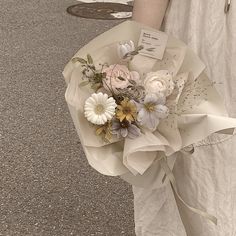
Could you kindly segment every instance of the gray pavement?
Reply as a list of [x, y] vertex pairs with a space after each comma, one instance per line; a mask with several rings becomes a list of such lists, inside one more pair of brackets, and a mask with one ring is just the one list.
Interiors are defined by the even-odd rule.
[[66, 13], [66, 8], [78, 2], [70, 0], [0, 0], [0, 235], [8, 236], [59, 236], [76, 235], [80, 236], [95, 235], [130, 236], [134, 235], [133, 208], [132, 191], [129, 185], [118, 178], [102, 176], [88, 165], [75, 130], [64, 99], [65, 85], [61, 73], [66, 63], [80, 47], [96, 36], [119, 22], [120, 21], [103, 21], [83, 19], [71, 16]]

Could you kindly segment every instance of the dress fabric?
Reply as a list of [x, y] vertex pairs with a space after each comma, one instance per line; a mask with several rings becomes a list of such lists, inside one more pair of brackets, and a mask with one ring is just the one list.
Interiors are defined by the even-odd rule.
[[[186, 208], [175, 198], [170, 186], [163, 187], [153, 190], [139, 188], [133, 187], [134, 198], [135, 230], [137, 236], [236, 236], [236, 135], [215, 134], [195, 145], [195, 151], [190, 157], [182, 155], [177, 160], [173, 170], [177, 183], [179, 192], [183, 199], [190, 205], [199, 209], [205, 210], [209, 213], [217, 217], [218, 221], [217, 226]], [[232, 0], [229, 12], [226, 15], [224, 11], [225, 0], [172, 0], [169, 4], [163, 24], [163, 30], [169, 34], [184, 41], [187, 45], [195, 51], [204, 62], [206, 66], [206, 72], [212, 81], [216, 82], [216, 88], [224, 100], [230, 117], [236, 117], [236, 1]]]

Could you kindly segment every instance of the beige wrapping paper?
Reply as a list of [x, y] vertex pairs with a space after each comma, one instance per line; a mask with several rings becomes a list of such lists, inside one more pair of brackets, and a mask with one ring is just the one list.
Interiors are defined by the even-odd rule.
[[[104, 143], [101, 138], [95, 135], [95, 130], [90, 126], [83, 113], [83, 108], [85, 100], [91, 95], [92, 91], [87, 87], [80, 88], [79, 85], [82, 76], [81, 72], [81, 68], [79, 64], [74, 64], [70, 61], [64, 69], [63, 74], [68, 85], [65, 96], [74, 123], [84, 149], [87, 159], [91, 166], [104, 175], [120, 176], [129, 183], [142, 187], [157, 188], [163, 185], [162, 180], [165, 173], [161, 168], [157, 153], [162, 151], [167, 157], [168, 166], [172, 169], [176, 158], [181, 150], [185, 147], [202, 140], [213, 133], [218, 132], [232, 132], [236, 125], [236, 119], [229, 118], [226, 112], [221, 99], [217, 93], [213, 86], [209, 86], [209, 80], [203, 72], [205, 67], [199, 58], [182, 42], [170, 36], [169, 36], [163, 60], [158, 60], [138, 55], [134, 58], [130, 64], [130, 69], [139, 71], [141, 75], [150, 70], [154, 71], [162, 69], [167, 69], [175, 78], [178, 83], [185, 83], [186, 81], [199, 79], [200, 86], [205, 86], [207, 97], [201, 100], [192, 107], [184, 103], [182, 93], [176, 99], [177, 111], [182, 110], [181, 114], [172, 114], [158, 126], [158, 130], [152, 133], [147, 131], [142, 135], [135, 139], [115, 140], [110, 144]], [[132, 21], [126, 21], [95, 38], [77, 52], [75, 56], [85, 58], [87, 54], [91, 54], [96, 63], [105, 62], [111, 64], [115, 63], [119, 60], [116, 54], [116, 42], [127, 40], [132, 40], [136, 46], [142, 29], [150, 29], [150, 28]]]

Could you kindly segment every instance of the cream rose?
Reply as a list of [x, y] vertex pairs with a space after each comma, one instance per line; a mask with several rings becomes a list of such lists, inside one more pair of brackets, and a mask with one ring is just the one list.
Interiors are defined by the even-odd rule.
[[151, 94], [152, 93], [158, 95], [164, 96], [166, 97], [170, 95], [173, 91], [174, 87], [174, 83], [172, 77], [172, 75], [166, 70], [158, 70], [160, 71], [146, 73], [147, 74], [144, 80], [143, 84], [145, 88], [147, 94]]
[[126, 66], [117, 64], [118, 65], [111, 65], [108, 67], [104, 68], [102, 72], [106, 73], [106, 77], [103, 81], [103, 87], [107, 90], [109, 91], [112, 90], [116, 93], [120, 92], [119, 91], [119, 89], [123, 89], [128, 87], [130, 84], [130, 80], [134, 80], [134, 81], [138, 82], [139, 78], [139, 76], [138, 72], [134, 71], [129, 71], [127, 67]]

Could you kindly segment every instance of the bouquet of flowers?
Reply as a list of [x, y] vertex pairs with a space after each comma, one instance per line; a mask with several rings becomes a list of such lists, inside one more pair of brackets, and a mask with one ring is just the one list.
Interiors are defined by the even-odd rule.
[[[157, 31], [133, 21], [126, 21], [94, 39], [81, 49], [68, 64], [63, 73], [68, 85], [65, 97], [76, 128], [88, 160], [91, 166], [101, 173], [107, 175], [119, 176], [132, 184], [142, 187], [157, 188], [167, 183], [166, 176], [171, 182], [172, 186], [178, 195], [171, 170], [179, 153], [184, 152], [190, 153], [194, 151], [193, 144], [216, 132], [231, 132], [236, 126], [236, 120], [228, 116], [221, 99], [214, 88], [214, 82], [210, 81], [204, 72], [205, 67], [201, 60], [182, 42], [168, 35], [161, 59], [153, 58], [153, 51], [158, 50], [154, 47], [140, 44], [139, 36], [142, 30]], [[213, 216], [205, 215], [214, 222], [216, 221]]]

